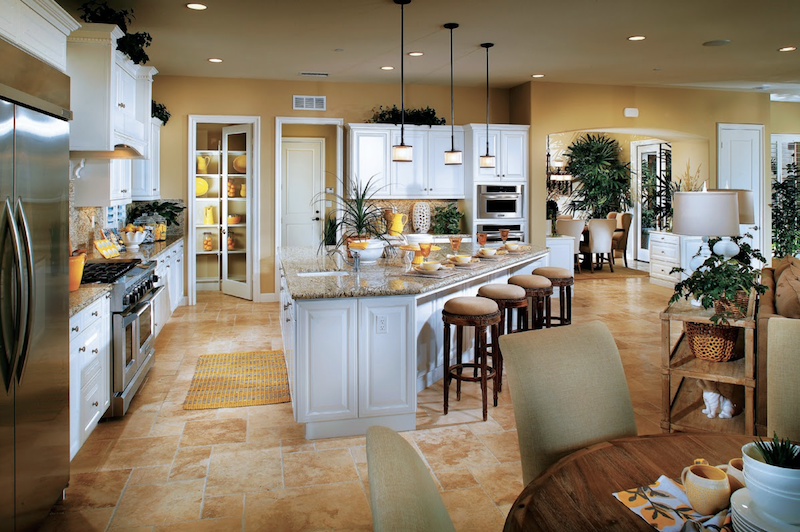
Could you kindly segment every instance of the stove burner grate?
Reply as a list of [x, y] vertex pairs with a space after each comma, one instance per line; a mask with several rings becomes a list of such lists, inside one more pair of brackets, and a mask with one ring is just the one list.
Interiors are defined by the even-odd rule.
[[87, 263], [84, 267], [84, 272], [82, 280], [82, 284], [100, 283], [111, 284], [117, 279], [135, 267], [138, 262], [109, 262], [105, 263]]

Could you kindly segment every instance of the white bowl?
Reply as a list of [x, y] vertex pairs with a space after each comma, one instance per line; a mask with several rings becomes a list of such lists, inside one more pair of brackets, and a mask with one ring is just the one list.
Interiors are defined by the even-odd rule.
[[472, 259], [472, 257], [468, 255], [454, 255], [450, 257], [453, 262], [464, 264], [469, 263]]
[[435, 271], [440, 269], [441, 268], [441, 264], [437, 262], [430, 261], [428, 262], [424, 262], [420, 265], [422, 269], [430, 271]]
[[138, 232], [130, 231], [128, 232], [122, 232], [121, 236], [127, 248], [133, 250], [138, 249], [139, 245], [142, 243], [146, 235], [145, 231]]
[[506, 242], [505, 244], [505, 248], [511, 251], [515, 251], [519, 248], [519, 244], [514, 242]]
[[483, 248], [480, 250], [481, 254], [487, 257], [490, 257], [495, 255], [497, 251], [497, 249], [491, 248]]
[[433, 242], [433, 236], [429, 234], [406, 234], [405, 236], [409, 244], [418, 244], [421, 242]]
[[382, 256], [386, 242], [376, 239], [369, 239], [366, 249], [350, 249], [351, 254], [355, 253], [359, 254], [361, 264], [373, 264]]
[[742, 449], [745, 482], [753, 500], [760, 510], [782, 521], [793, 524], [800, 524], [800, 470], [779, 467], [765, 464], [755, 443], [747, 443]]

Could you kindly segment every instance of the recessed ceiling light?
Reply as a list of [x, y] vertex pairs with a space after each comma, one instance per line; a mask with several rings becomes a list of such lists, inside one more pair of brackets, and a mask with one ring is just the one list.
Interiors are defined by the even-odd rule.
[[408, 53], [408, 55], [412, 57], [419, 57], [424, 55], [424, 53], [420, 51], [413, 51]]
[[341, 48], [337, 48], [332, 51], [337, 52], [342, 52], [345, 50]]
[[731, 43], [732, 42], [728, 39], [719, 39], [717, 40], [713, 40], [702, 43], [702, 46], [710, 47], [723, 46]]
[[542, 78], [546, 76], [543, 74], [535, 74], [530, 77], [535, 78]]
[[636, 35], [626, 38], [630, 41], [642, 41], [646, 39], [646, 37], [641, 35]]
[[392, 66], [382, 66], [381, 69], [387, 71], [394, 70], [394, 67]]
[[185, 5], [187, 6], [186, 7], [193, 10], [197, 10], [199, 11], [208, 9], [206, 8], [208, 7], [204, 4], [198, 3], [189, 3]]
[[782, 47], [777, 50], [780, 52], [787, 52], [796, 51], [797, 48], [794, 46], [785, 46], [787, 47]]
[[208, 62], [215, 63], [219, 63], [223, 62], [223, 60], [219, 58], [210, 58], [209, 57]]

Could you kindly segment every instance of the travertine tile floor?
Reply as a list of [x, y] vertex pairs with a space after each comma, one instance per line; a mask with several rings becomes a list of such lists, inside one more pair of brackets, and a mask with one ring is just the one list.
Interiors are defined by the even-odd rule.
[[[364, 437], [305, 441], [302, 426], [294, 424], [290, 404], [214, 410], [185, 411], [181, 408], [199, 354], [281, 348], [277, 304], [255, 304], [218, 294], [200, 292], [196, 307], [179, 307], [157, 340], [157, 363], [125, 418], [101, 423], [72, 462], [70, 483], [65, 500], [54, 507], [44, 526], [43, 531], [86, 532], [106, 530], [148, 532], [371, 530], [365, 443]], [[403, 435], [423, 456], [441, 488], [443, 499], [459, 531], [501, 531], [505, 517], [522, 486], [513, 408], [506, 387], [488, 421], [482, 423], [477, 386], [466, 386], [461, 403], [454, 402], [449, 416], [442, 416], [441, 384], [418, 393], [418, 430]], [[609, 326], [620, 349], [641, 434], [660, 432], [659, 313], [667, 303], [671, 290], [651, 284], [647, 278], [578, 281], [574, 301], [574, 322], [600, 319]]]

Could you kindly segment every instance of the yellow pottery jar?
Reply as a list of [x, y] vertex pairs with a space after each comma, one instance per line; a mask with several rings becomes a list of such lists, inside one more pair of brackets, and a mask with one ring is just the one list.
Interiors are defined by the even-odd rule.
[[208, 174], [208, 166], [210, 163], [210, 156], [197, 156], [197, 174]]

